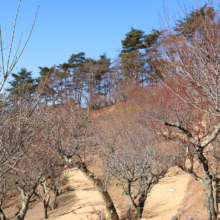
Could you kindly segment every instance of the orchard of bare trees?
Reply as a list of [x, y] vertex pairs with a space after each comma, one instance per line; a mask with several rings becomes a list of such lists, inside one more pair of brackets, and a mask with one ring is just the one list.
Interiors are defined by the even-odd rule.
[[[208, 220], [216, 220], [219, 213], [218, 204], [218, 194], [220, 190], [220, 95], [220, 28], [219, 11], [210, 3], [202, 7], [187, 11], [184, 18], [176, 21], [174, 26], [168, 23], [162, 31], [154, 30], [146, 36], [143, 31], [132, 28], [122, 43], [123, 48], [118, 58], [112, 62], [105, 54], [100, 56], [99, 61], [84, 57], [86, 53], [72, 54], [68, 62], [50, 68], [46, 67], [40, 67], [40, 77], [33, 79], [31, 73], [24, 68], [17, 74], [12, 74], [13, 79], [0, 101], [0, 219], [5, 220], [9, 219], [4, 210], [9, 201], [14, 198], [19, 198], [19, 210], [12, 216], [19, 220], [24, 220], [33, 198], [42, 203], [42, 210], [45, 219], [49, 217], [50, 210], [57, 208], [59, 188], [62, 184], [65, 169], [77, 168], [87, 178], [91, 181], [101, 195], [110, 220], [118, 220], [123, 218], [114, 200], [109, 192], [110, 183], [117, 182], [117, 186], [121, 187], [122, 193], [131, 201], [131, 212], [130, 219], [141, 219], [150, 192], [165, 176], [171, 167], [177, 167], [189, 174], [204, 186]], [[9, 65], [11, 50], [5, 68], [1, 32], [0, 36], [2, 63], [2, 78], [1, 91], [24, 49], [19, 56], [15, 55], [11, 65]], [[121, 104], [115, 107], [115, 112], [102, 114], [97, 111], [92, 111], [117, 102]], [[90, 164], [97, 164], [102, 170], [102, 176], [98, 175], [92, 171]], [[13, 29], [11, 47], [13, 43], [15, 25]]]

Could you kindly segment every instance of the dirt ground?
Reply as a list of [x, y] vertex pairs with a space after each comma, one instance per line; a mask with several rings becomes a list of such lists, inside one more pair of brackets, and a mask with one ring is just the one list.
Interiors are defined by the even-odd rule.
[[190, 175], [187, 174], [174, 168], [169, 171], [164, 179], [162, 179], [160, 183], [154, 187], [147, 200], [145, 207], [144, 213], [144, 217], [146, 217], [142, 219], [151, 220], [166, 220], [171, 220], [172, 216], [178, 216], [178, 211], [182, 204], [183, 200], [184, 200], [187, 189], [187, 185], [190, 178]]
[[[69, 181], [58, 200], [58, 208], [49, 212], [50, 220], [94, 220], [98, 218], [94, 211], [104, 211], [105, 209], [100, 195], [89, 180], [84, 177], [82, 173], [75, 169], [70, 170]], [[159, 184], [154, 187], [147, 200], [144, 211], [143, 220], [171, 220], [172, 216], [178, 215], [179, 210], [182, 206], [182, 203], [185, 197], [190, 176], [176, 169], [171, 169], [166, 176]], [[114, 185], [110, 189], [110, 193], [120, 214], [124, 211], [130, 203], [127, 197], [121, 195], [121, 189], [117, 189]], [[28, 211], [26, 218], [28, 220], [38, 220], [43, 219], [42, 210], [42, 204], [38, 202], [32, 209]]]
[[[180, 220], [184, 220], [191, 216], [195, 220], [206, 220], [207, 218], [204, 188], [202, 184], [196, 181], [189, 175], [175, 168], [171, 168], [167, 174], [152, 190], [148, 197], [146, 203], [142, 220], [171, 220], [172, 216], [178, 216]], [[105, 213], [105, 208], [101, 196], [91, 182], [86, 178], [85, 178], [81, 172], [74, 168], [70, 170], [68, 177], [68, 183], [61, 189], [61, 193], [58, 199], [58, 206], [55, 210], [49, 211], [49, 220], [97, 220], [99, 219], [95, 212], [100, 212]], [[120, 187], [116, 187], [116, 182], [110, 184], [109, 192], [116, 206], [119, 215], [122, 216], [131, 204], [127, 196], [122, 196], [122, 190]], [[39, 220], [43, 219], [42, 205], [41, 202], [32, 202], [29, 210], [28, 211], [25, 220]], [[18, 201], [11, 201], [14, 205], [4, 209], [6, 216], [10, 219], [17, 210], [18, 212]], [[102, 173], [96, 167], [95, 174]]]

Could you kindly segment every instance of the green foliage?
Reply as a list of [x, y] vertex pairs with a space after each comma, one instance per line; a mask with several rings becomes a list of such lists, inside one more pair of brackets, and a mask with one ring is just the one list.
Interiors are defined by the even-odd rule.
[[117, 187], [121, 187], [122, 185], [122, 183], [121, 182], [117, 182], [116, 185]]
[[6, 90], [7, 92], [8, 90], [10, 98], [11, 97], [23, 97], [27, 99], [35, 92], [36, 88], [36, 80], [32, 78], [32, 73], [31, 71], [27, 71], [27, 69], [23, 68], [21, 68], [19, 72], [16, 74], [14, 73], [12, 74], [13, 80], [9, 82], [10, 86], [11, 87]]
[[121, 194], [122, 196], [127, 195], [126, 191], [123, 190]]
[[[92, 109], [99, 109], [125, 99], [127, 91], [133, 91], [139, 86], [144, 86], [147, 84], [161, 83], [162, 79], [159, 71], [155, 67], [155, 63], [158, 67], [163, 61], [158, 59], [157, 55], [160, 50], [162, 43], [166, 43], [166, 32], [154, 29], [146, 35], [142, 30], [131, 28], [130, 32], [127, 33], [125, 38], [122, 42], [122, 49], [117, 60], [112, 63], [110, 58], [104, 53], [97, 59], [87, 58], [83, 52], [72, 54], [67, 61], [56, 66], [50, 67], [39, 67], [40, 71], [40, 75], [36, 80], [32, 78], [31, 73], [24, 68], [17, 74], [12, 74], [13, 79], [10, 83], [11, 87], [7, 90], [11, 97], [20, 95], [26, 92], [26, 98], [30, 97], [37, 89], [41, 92], [41, 101], [47, 104], [61, 104], [69, 101], [73, 102], [80, 107], [82, 103], [87, 103]], [[193, 11], [184, 18], [178, 20], [174, 29], [176, 33], [171, 36], [175, 38], [179, 36], [190, 37], [194, 31], [198, 31], [201, 26], [201, 18], [205, 19], [208, 18], [215, 19], [216, 13], [213, 7], [208, 7], [207, 4], [199, 9]], [[129, 88], [131, 81], [136, 85]]]
[[199, 26], [203, 24], [202, 20], [206, 18], [209, 18], [213, 20], [216, 14], [215, 10], [214, 12], [214, 7], [208, 7], [206, 3], [204, 6], [199, 9], [195, 10], [193, 10], [190, 14], [185, 17], [187, 18], [180, 19], [177, 21], [176, 26], [174, 29], [176, 32], [176, 33], [189, 37], [197, 30]]
[[165, 31], [161, 31], [153, 29], [152, 29], [151, 33], [145, 36], [145, 42], [147, 46], [146, 51], [146, 61], [147, 65], [146, 70], [146, 76], [145, 81], [150, 82], [158, 82], [160, 79], [160, 75], [158, 71], [154, 69], [155, 62], [159, 62], [158, 61], [156, 57], [148, 56], [148, 53], [157, 51], [160, 45], [160, 41], [164, 32]]
[[120, 55], [119, 53], [119, 57], [123, 58], [121, 60], [121, 66], [123, 73], [123, 83], [125, 82], [125, 78], [130, 79], [131, 81], [132, 77], [136, 86], [138, 79], [141, 74], [144, 63], [142, 62], [143, 54], [141, 53], [141, 49], [145, 49], [146, 47], [145, 43], [144, 42], [144, 31], [132, 28], [130, 32], [126, 34], [126, 36], [125, 40], [122, 40], [122, 49]]
[[144, 43], [144, 32], [141, 30], [136, 29], [132, 28], [131, 29], [131, 30], [126, 36], [125, 40], [122, 40], [122, 49], [120, 54], [118, 55], [123, 58], [132, 57], [137, 55], [139, 50], [142, 49], [146, 48], [146, 45]]
[[85, 62], [86, 62], [85, 53], [86, 52], [81, 52], [77, 54], [72, 54], [69, 59], [68, 62], [68, 63], [72, 69], [76, 69], [82, 67]]
[[56, 98], [57, 92], [55, 88], [54, 83], [57, 79], [55, 79], [55, 74], [54, 76], [55, 68], [56, 67], [50, 67], [52, 68], [46, 67], [39, 67], [40, 71], [40, 75], [37, 79], [38, 87], [41, 91], [41, 95], [42, 99], [46, 103], [53, 101], [54, 105], [55, 104], [55, 100]]
[[150, 49], [154, 49], [157, 44], [158, 46], [158, 40], [161, 36], [163, 32], [164, 31], [155, 30], [157, 29], [152, 29], [151, 33], [147, 35], [146, 35], [144, 40], [147, 46], [146, 51], [148, 51]]

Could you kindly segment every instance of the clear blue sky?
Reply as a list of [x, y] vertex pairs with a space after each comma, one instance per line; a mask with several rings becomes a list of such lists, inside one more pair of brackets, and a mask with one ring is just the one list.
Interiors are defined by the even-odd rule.
[[[145, 31], [146, 35], [153, 28], [160, 29], [160, 15], [164, 18], [164, 2], [169, 9], [169, 13], [172, 15], [178, 11], [181, 13], [181, 10], [177, 0], [110, 0], [26, 0], [22, 0], [16, 28], [13, 50], [15, 49], [19, 39], [20, 33], [24, 31], [23, 42], [22, 46], [25, 40], [28, 35], [34, 16], [37, 6], [40, 5], [40, 7], [35, 26], [29, 42], [22, 56], [13, 72], [17, 72], [21, 67], [25, 67], [29, 71], [33, 71], [33, 76], [37, 77], [39, 73], [38, 66], [46, 66], [50, 67], [67, 61], [72, 53], [86, 52], [86, 57], [91, 57], [98, 60], [100, 54], [106, 52], [108, 57], [115, 58], [118, 54], [121, 47], [121, 40], [125, 39], [125, 34], [131, 30], [131, 27]], [[18, 3], [18, 0], [0, 0], [0, 23], [2, 30], [3, 42], [3, 46], [7, 47], [10, 43], [11, 36], [14, 19]], [[206, 1], [200, 0], [198, 4], [203, 5]], [[4, 54], [6, 59], [8, 51], [6, 48]], [[194, 0], [187, 1], [193, 5]]]

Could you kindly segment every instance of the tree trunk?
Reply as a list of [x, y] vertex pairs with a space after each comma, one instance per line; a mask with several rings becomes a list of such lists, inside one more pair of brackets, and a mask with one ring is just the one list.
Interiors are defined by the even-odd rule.
[[145, 201], [146, 203], [147, 195], [146, 194], [142, 194], [140, 198], [139, 199], [139, 209], [140, 207], [139, 217], [142, 218], [143, 213], [144, 209]]
[[214, 200], [213, 195], [212, 178], [210, 174], [209, 175], [208, 163], [207, 159], [202, 155], [202, 152], [197, 152], [199, 157], [198, 157], [202, 171], [203, 176], [203, 180], [205, 188], [206, 198], [207, 212], [208, 216], [208, 220], [217, 220], [217, 214], [215, 210]]
[[137, 81], [137, 68], [136, 57], [134, 62], [135, 62], [134, 78], [134, 84], [136, 87]]
[[[31, 189], [30, 192], [26, 195], [23, 188], [21, 188], [16, 182], [16, 185], [21, 194], [23, 199], [22, 206], [17, 215], [17, 220], [24, 220], [26, 214], [28, 209], [29, 202], [33, 194], [34, 194], [37, 187], [39, 183], [38, 181]], [[40, 177], [39, 178], [40, 180]]]
[[135, 208], [135, 213], [132, 219], [133, 220], [140, 220], [141, 219], [141, 215], [142, 215], [140, 212], [140, 210]]
[[30, 201], [30, 196], [26, 196], [23, 201], [22, 203], [22, 207], [19, 212], [17, 216], [17, 220], [24, 220], [24, 218], [28, 209], [29, 199]]
[[213, 194], [214, 204], [214, 208], [217, 215], [218, 213], [218, 196], [217, 198], [218, 194], [218, 188], [217, 181], [213, 180]]
[[147, 198], [147, 195], [143, 194], [142, 194], [139, 199], [138, 202], [139, 202], [138, 206], [134, 206], [135, 210], [134, 220], [140, 220], [142, 217], [144, 209], [145, 202]]
[[44, 219], [47, 219], [48, 217], [48, 212], [47, 214], [48, 209], [46, 208], [48, 208], [48, 204], [46, 200], [45, 199], [42, 201], [43, 205], [44, 215]]
[[98, 190], [102, 197], [104, 201], [106, 208], [107, 209], [110, 220], [119, 220], [119, 217], [117, 213], [116, 209], [112, 200], [110, 196], [106, 190], [105, 191], [105, 186], [104, 186], [99, 178], [94, 174], [87, 169], [88, 168], [81, 165], [77, 164], [78, 165], [75, 165], [84, 175], [86, 177], [91, 181], [92, 181], [95, 186]]
[[0, 206], [0, 220], [6, 220], [6, 218], [2, 209], [1, 208]]
[[92, 182], [99, 192], [103, 199], [107, 210], [108, 211], [109, 219], [112, 220], [119, 220], [119, 217], [117, 213], [116, 209], [112, 200], [101, 180], [94, 174], [88, 170], [86, 166], [82, 163], [73, 161], [73, 160], [63, 153], [63, 151], [55, 149], [55, 150], [60, 157], [64, 159], [67, 164], [72, 164], [70, 165], [74, 166], [80, 170], [84, 175], [87, 178]]
[[144, 77], [142, 72], [142, 89], [144, 86], [144, 82], [143, 84], [144, 81]]
[[122, 78], [123, 76], [123, 88], [125, 85], [125, 72], [124, 67], [122, 72], [123, 72]]
[[54, 198], [53, 202], [52, 209], [55, 209], [56, 208], [56, 204], [58, 193], [58, 188], [57, 190], [56, 185], [53, 190], [54, 194]]

